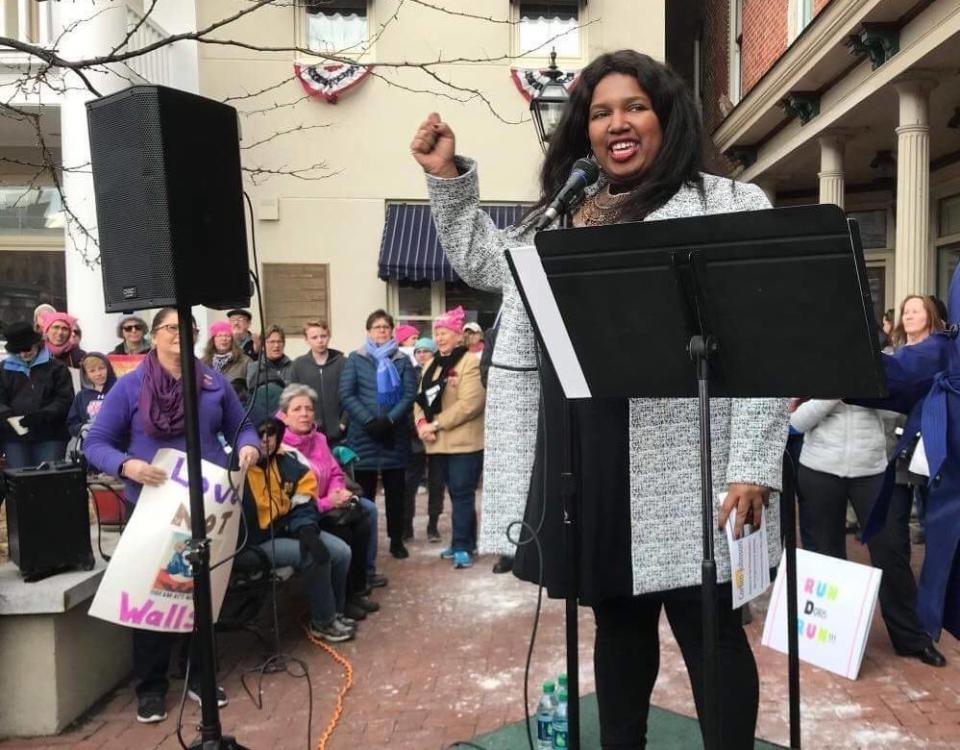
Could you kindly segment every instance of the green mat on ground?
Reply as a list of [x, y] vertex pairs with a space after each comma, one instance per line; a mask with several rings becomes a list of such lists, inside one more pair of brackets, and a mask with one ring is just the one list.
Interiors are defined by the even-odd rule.
[[[702, 747], [698, 721], [667, 710], [651, 707], [648, 720], [648, 750], [695, 750]], [[529, 747], [523, 721], [500, 728], [494, 732], [470, 740], [486, 750], [525, 750]], [[597, 703], [595, 693], [581, 698], [581, 750], [600, 750]], [[754, 747], [759, 750], [777, 750], [781, 746], [758, 740]]]

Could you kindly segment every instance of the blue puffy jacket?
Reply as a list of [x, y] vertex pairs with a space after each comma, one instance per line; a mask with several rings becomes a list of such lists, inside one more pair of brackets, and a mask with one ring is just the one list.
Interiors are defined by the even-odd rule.
[[[398, 351], [392, 358], [402, 382], [403, 393], [401, 401], [388, 410], [377, 403], [376, 362], [363, 348], [354, 352], [347, 358], [340, 380], [339, 390], [341, 405], [349, 414], [346, 444], [360, 456], [354, 468], [358, 470], [372, 470], [405, 468], [409, 460], [411, 426], [410, 415], [417, 388], [417, 378], [413, 367], [407, 356]], [[363, 425], [382, 415], [388, 416], [395, 426], [393, 432], [386, 441], [380, 442], [373, 439], [367, 432]]]

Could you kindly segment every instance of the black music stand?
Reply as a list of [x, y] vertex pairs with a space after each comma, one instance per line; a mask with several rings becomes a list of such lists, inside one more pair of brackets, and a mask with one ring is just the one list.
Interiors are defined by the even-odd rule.
[[[569, 427], [569, 401], [594, 398], [699, 398], [703, 550], [702, 571], [705, 656], [703, 732], [706, 750], [720, 750], [717, 661], [717, 604], [710, 429], [710, 396], [746, 398], [803, 396], [829, 398], [885, 394], [876, 324], [857, 227], [834, 205], [821, 205], [767, 210], [546, 232], [536, 235], [536, 247], [507, 250], [507, 259], [542, 350], [557, 375], [564, 394], [564, 425]], [[572, 445], [566, 449], [560, 472], [570, 575], [567, 602], [567, 645], [570, 704], [570, 749], [580, 748], [576, 651], [579, 568], [577, 518], [581, 482], [573, 476]], [[640, 366], [622, 347], [625, 340], [643, 341], [644, 359]], [[796, 598], [794, 594], [787, 625], [795, 630]], [[791, 728], [792, 743], [799, 748], [799, 726]], [[799, 705], [799, 680], [790, 698]], [[795, 585], [795, 570], [787, 569], [788, 578]]]

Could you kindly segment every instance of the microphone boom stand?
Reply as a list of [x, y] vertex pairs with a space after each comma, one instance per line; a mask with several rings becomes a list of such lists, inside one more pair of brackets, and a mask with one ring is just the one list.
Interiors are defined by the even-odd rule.
[[189, 543], [188, 558], [191, 564], [193, 580], [194, 624], [195, 653], [198, 660], [201, 708], [200, 738], [191, 746], [191, 750], [245, 750], [231, 737], [222, 735], [217, 698], [217, 683], [215, 671], [215, 646], [210, 574], [210, 544], [207, 536], [203, 493], [198, 404], [192, 316], [190, 304], [177, 304], [182, 373], [181, 384], [184, 403], [185, 434], [192, 537]]

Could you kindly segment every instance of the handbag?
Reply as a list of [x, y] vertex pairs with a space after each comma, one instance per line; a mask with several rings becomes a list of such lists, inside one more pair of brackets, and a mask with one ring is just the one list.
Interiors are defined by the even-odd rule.
[[358, 500], [355, 496], [347, 505], [332, 509], [320, 514], [321, 526], [350, 526], [360, 521], [364, 516], [364, 511]]

